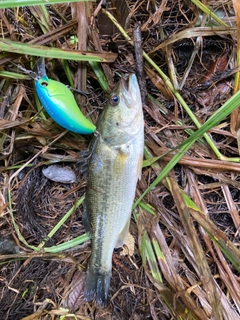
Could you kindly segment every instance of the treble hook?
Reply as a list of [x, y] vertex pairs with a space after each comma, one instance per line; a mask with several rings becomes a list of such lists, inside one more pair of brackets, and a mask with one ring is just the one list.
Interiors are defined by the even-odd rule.
[[68, 85], [65, 86], [70, 90], [75, 92], [85, 97], [87, 101], [85, 104], [81, 104], [81, 106], [85, 107], [88, 106], [89, 102], [88, 94], [90, 93], [86, 92], [85, 92], [74, 88]]

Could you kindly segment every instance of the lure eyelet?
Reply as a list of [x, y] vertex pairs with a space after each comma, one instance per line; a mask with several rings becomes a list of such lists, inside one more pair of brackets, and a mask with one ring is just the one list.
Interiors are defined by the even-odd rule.
[[120, 98], [117, 94], [113, 94], [112, 96], [111, 94], [109, 101], [112, 106], [118, 106], [119, 102], [120, 102]]
[[39, 84], [43, 87], [47, 87], [48, 86], [48, 82], [44, 81], [43, 81]]

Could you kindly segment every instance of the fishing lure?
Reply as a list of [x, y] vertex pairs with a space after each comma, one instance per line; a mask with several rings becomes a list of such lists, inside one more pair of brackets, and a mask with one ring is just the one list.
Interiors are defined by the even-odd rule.
[[54, 80], [49, 79], [47, 76], [43, 76], [43, 77], [36, 81], [35, 80], [36, 91], [38, 95], [40, 101], [44, 108], [47, 112], [51, 118], [61, 126], [70, 131], [82, 134], [90, 134], [94, 132], [96, 128], [81, 112], [71, 91], [62, 83]]
[[28, 70], [18, 65], [18, 67], [26, 73], [35, 80], [35, 85], [37, 94], [41, 103], [46, 111], [51, 116], [53, 120], [66, 129], [76, 133], [85, 134], [89, 134], [94, 133], [96, 129], [95, 125], [82, 114], [70, 89], [62, 83], [48, 78], [46, 74], [46, 70], [45, 65], [44, 58], [40, 58], [36, 64], [33, 71]]

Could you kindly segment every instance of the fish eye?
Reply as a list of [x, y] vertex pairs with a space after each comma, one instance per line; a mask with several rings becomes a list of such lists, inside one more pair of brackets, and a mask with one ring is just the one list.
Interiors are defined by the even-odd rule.
[[109, 99], [111, 105], [113, 106], [117, 106], [118, 105], [120, 101], [120, 97], [116, 94], [114, 94], [110, 97], [110, 101]]
[[39, 84], [43, 87], [47, 87], [48, 86], [48, 82], [44, 81], [43, 81]]

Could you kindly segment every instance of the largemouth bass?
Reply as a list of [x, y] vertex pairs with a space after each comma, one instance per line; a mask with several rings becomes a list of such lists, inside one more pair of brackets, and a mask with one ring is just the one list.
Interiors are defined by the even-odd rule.
[[122, 246], [129, 229], [132, 205], [134, 200], [137, 181], [141, 174], [143, 156], [144, 138], [144, 124], [141, 97], [136, 75], [131, 74], [128, 83], [122, 79], [121, 80], [111, 95], [106, 106], [99, 117], [97, 124], [97, 129], [98, 135], [92, 143], [93, 148], [88, 167], [88, 173], [87, 188], [85, 200], [85, 209], [83, 217], [83, 222], [86, 230], [91, 233], [92, 239], [92, 253], [88, 265], [86, 281], [84, 291], [85, 300], [90, 301], [95, 298], [97, 303], [103, 306], [106, 304], [110, 283], [112, 264], [112, 256], [114, 248]]

